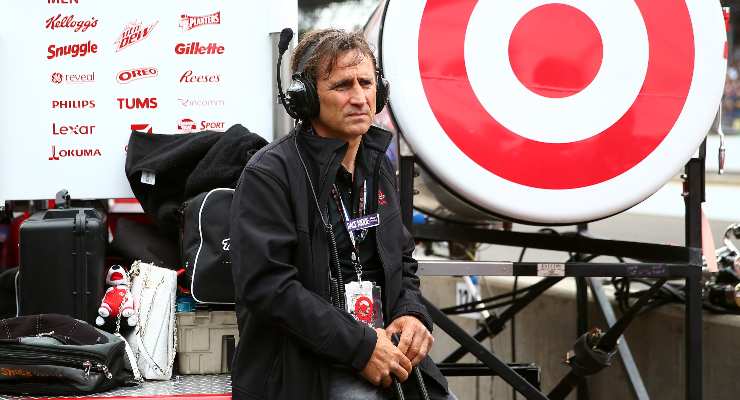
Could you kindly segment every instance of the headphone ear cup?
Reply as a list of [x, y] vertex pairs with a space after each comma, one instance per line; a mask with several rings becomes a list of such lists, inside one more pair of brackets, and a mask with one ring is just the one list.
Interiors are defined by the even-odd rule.
[[311, 80], [306, 78], [300, 74], [294, 74], [291, 84], [286, 91], [287, 103], [287, 110], [289, 114], [295, 118], [303, 120], [309, 120], [317, 116], [319, 112], [319, 105], [318, 98], [315, 86]]
[[376, 114], [381, 112], [387, 103], [389, 99], [390, 91], [390, 84], [386, 78], [379, 74], [378, 76], [376, 90]]

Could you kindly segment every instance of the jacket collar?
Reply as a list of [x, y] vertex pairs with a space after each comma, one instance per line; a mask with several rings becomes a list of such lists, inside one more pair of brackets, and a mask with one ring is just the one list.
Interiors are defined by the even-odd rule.
[[[302, 123], [296, 128], [295, 132], [301, 145], [303, 156], [310, 159], [310, 163], [318, 167], [319, 171], [323, 171], [331, 161], [334, 154], [339, 161], [343, 158], [348, 148], [347, 143], [339, 139], [327, 138], [316, 135], [310, 126], [304, 127]], [[363, 135], [362, 144], [366, 150], [371, 149], [382, 153], [386, 151], [392, 139], [392, 133], [372, 125], [367, 133]]]

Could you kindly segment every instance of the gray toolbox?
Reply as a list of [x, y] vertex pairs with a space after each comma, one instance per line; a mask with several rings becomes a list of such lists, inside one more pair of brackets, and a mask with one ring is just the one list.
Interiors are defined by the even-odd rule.
[[207, 374], [230, 373], [232, 360], [238, 340], [238, 329], [235, 311], [197, 311], [193, 312], [182, 312], [176, 313], [177, 334], [177, 366], [180, 374]]

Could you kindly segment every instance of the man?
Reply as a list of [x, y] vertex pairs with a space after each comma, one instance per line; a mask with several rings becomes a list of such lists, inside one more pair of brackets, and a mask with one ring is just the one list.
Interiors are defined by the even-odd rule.
[[[233, 200], [231, 234], [233, 266], [240, 339], [233, 364], [232, 381], [234, 399], [356, 399], [392, 398], [389, 388], [393, 377], [404, 383], [407, 399], [419, 396], [414, 379], [408, 379], [412, 366], [420, 366], [433, 398], [448, 399], [447, 382], [427, 355], [432, 343], [432, 322], [421, 302], [416, 262], [411, 256], [415, 243], [401, 223], [395, 175], [385, 152], [392, 135], [370, 124], [376, 112], [377, 68], [373, 53], [361, 34], [331, 29], [307, 33], [295, 50], [291, 69], [315, 86], [319, 110], [313, 115], [305, 116], [292, 134], [268, 145], [253, 156], [243, 172]], [[336, 239], [336, 257], [330, 256], [331, 235]], [[390, 341], [393, 333], [401, 333], [398, 348]]]

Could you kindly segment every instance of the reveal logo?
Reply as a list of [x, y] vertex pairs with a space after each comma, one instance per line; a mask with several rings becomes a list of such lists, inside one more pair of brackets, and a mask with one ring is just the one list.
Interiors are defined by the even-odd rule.
[[217, 25], [221, 23], [220, 12], [221, 11], [210, 14], [201, 16], [190, 16], [185, 14], [181, 14], [179, 26], [183, 31], [187, 31], [192, 29], [198, 27], [205, 25]]
[[116, 79], [118, 83], [125, 84], [139, 79], [156, 77], [158, 74], [157, 68], [153, 67], [141, 67], [139, 68], [135, 68], [124, 70], [120, 72], [116, 75]]
[[86, 74], [63, 74], [59, 72], [53, 72], [50, 77], [50, 81], [55, 84], [60, 85], [64, 83], [73, 83], [77, 84], [86, 83], [90, 83], [95, 82], [95, 73], [93, 72]]
[[139, 21], [130, 23], [124, 27], [124, 29], [115, 43], [117, 52], [132, 45], [141, 41], [150, 36], [151, 32], [158, 23], [157, 21], [147, 26]]

